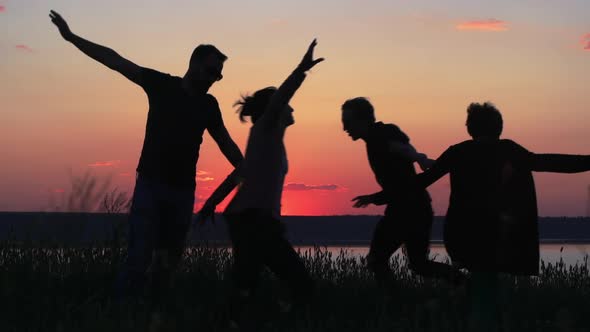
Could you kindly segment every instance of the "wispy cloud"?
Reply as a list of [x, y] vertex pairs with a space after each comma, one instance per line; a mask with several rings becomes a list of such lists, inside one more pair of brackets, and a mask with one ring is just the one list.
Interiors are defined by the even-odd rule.
[[28, 46], [23, 44], [14, 45], [16, 46], [14, 47], [18, 50], [31, 53], [34, 53], [34, 50]]
[[132, 175], [132, 173], [130, 172], [123, 172], [119, 173], [119, 176], [124, 177], [131, 177]]
[[454, 27], [458, 30], [470, 30], [485, 31], [500, 32], [509, 30], [508, 22], [496, 19], [488, 19], [484, 20], [476, 20], [461, 22]]
[[208, 182], [216, 180], [212, 177], [198, 177], [195, 179], [199, 182]]
[[89, 164], [87, 165], [90, 167], [110, 167], [114, 166], [120, 162], [120, 160], [115, 160], [113, 161], [100, 161]]
[[582, 36], [581, 40], [581, 44], [584, 50], [589, 51], [590, 51], [590, 33], [588, 33], [583, 36]]
[[199, 176], [203, 175], [207, 175], [211, 173], [210, 172], [202, 170], [197, 170], [196, 174]]
[[56, 189], [52, 189], [51, 192], [56, 193], [64, 193], [65, 191], [65, 189], [59, 188], [54, 188]]
[[325, 191], [334, 191], [343, 189], [342, 187], [334, 184], [322, 185], [309, 185], [301, 183], [289, 183], [284, 186], [284, 190], [299, 191], [308, 191], [312, 190]]

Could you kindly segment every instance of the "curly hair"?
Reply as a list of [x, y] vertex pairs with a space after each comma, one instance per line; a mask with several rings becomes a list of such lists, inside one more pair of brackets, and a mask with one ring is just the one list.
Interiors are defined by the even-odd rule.
[[503, 120], [501, 114], [494, 104], [490, 102], [486, 102], [482, 104], [478, 103], [471, 103], [467, 109], [468, 116], [467, 117], [466, 124], [468, 132], [473, 138], [486, 137], [490, 137], [499, 138], [503, 129]]

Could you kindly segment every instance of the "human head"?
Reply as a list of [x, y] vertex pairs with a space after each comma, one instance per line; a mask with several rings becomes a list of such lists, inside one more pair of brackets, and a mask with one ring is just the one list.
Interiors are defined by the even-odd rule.
[[206, 92], [211, 87], [213, 83], [222, 79], [223, 78], [222, 71], [224, 62], [227, 60], [227, 56], [225, 55], [214, 46], [209, 44], [201, 44], [195, 48], [191, 56], [188, 70], [185, 76], [192, 88]]
[[486, 102], [482, 104], [478, 103], [471, 103], [467, 109], [467, 117], [466, 124], [468, 132], [473, 139], [490, 138], [498, 139], [502, 133], [503, 127], [503, 121], [502, 116], [498, 109], [490, 102]]
[[[241, 100], [237, 101], [234, 106], [238, 105], [240, 106], [238, 110], [240, 120], [245, 123], [246, 121], [245, 117], [250, 117], [253, 124], [264, 114], [271, 99], [277, 89], [274, 87], [268, 87], [257, 91], [253, 94], [249, 96], [243, 96]], [[294, 120], [292, 114], [293, 110], [290, 105], [286, 105], [284, 109], [281, 112], [280, 119], [280, 123], [286, 127], [294, 123]]]
[[364, 138], [368, 134], [370, 126], [375, 122], [374, 108], [366, 97], [357, 97], [347, 100], [342, 106], [342, 116], [343, 130], [348, 133], [353, 140], [357, 140], [360, 138]]

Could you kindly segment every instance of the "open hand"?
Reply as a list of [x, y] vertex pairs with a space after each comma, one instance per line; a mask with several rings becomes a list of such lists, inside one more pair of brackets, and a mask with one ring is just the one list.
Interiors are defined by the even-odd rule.
[[420, 154], [421, 156], [421, 158], [417, 161], [422, 171], [425, 171], [431, 167], [435, 162], [435, 160], [431, 159], [430, 159], [424, 154]]
[[364, 208], [368, 206], [370, 204], [374, 204], [374, 199], [373, 195], [360, 195], [362, 196], [358, 196], [352, 199], [352, 201], [356, 201], [353, 207], [358, 208]]
[[310, 70], [312, 68], [317, 64], [325, 60], [324, 59], [324, 58], [313, 59], [313, 53], [314, 49], [317, 44], [317, 42], [315, 38], [309, 46], [306, 53], [305, 54], [298, 67], [305, 72], [306, 71]]
[[70, 41], [73, 35], [66, 21], [62, 18], [60, 14], [53, 10], [51, 10], [49, 16], [50, 17], [52, 22], [56, 25], [59, 30], [60, 33], [65, 40]]

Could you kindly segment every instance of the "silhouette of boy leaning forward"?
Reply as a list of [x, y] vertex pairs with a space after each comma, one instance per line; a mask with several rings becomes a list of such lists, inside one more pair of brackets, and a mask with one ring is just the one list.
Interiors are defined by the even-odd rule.
[[422, 169], [427, 168], [431, 161], [424, 154], [416, 152], [410, 143], [409, 137], [395, 125], [376, 122], [373, 107], [366, 98], [358, 97], [346, 101], [342, 106], [342, 118], [343, 128], [354, 141], [361, 139], [365, 141], [369, 163], [382, 190], [374, 194], [359, 196], [354, 198], [356, 208], [365, 207], [370, 204], [387, 205], [384, 215], [377, 224], [372, 239], [368, 256], [368, 267], [374, 274], [380, 285], [393, 286], [393, 277], [389, 264], [390, 257], [402, 244], [406, 246], [410, 268], [416, 273], [426, 277], [437, 277], [456, 282], [463, 281], [462, 275], [450, 265], [429, 260], [428, 252], [433, 215], [430, 197], [426, 190], [417, 186], [415, 180], [416, 172], [413, 164], [417, 161]]

